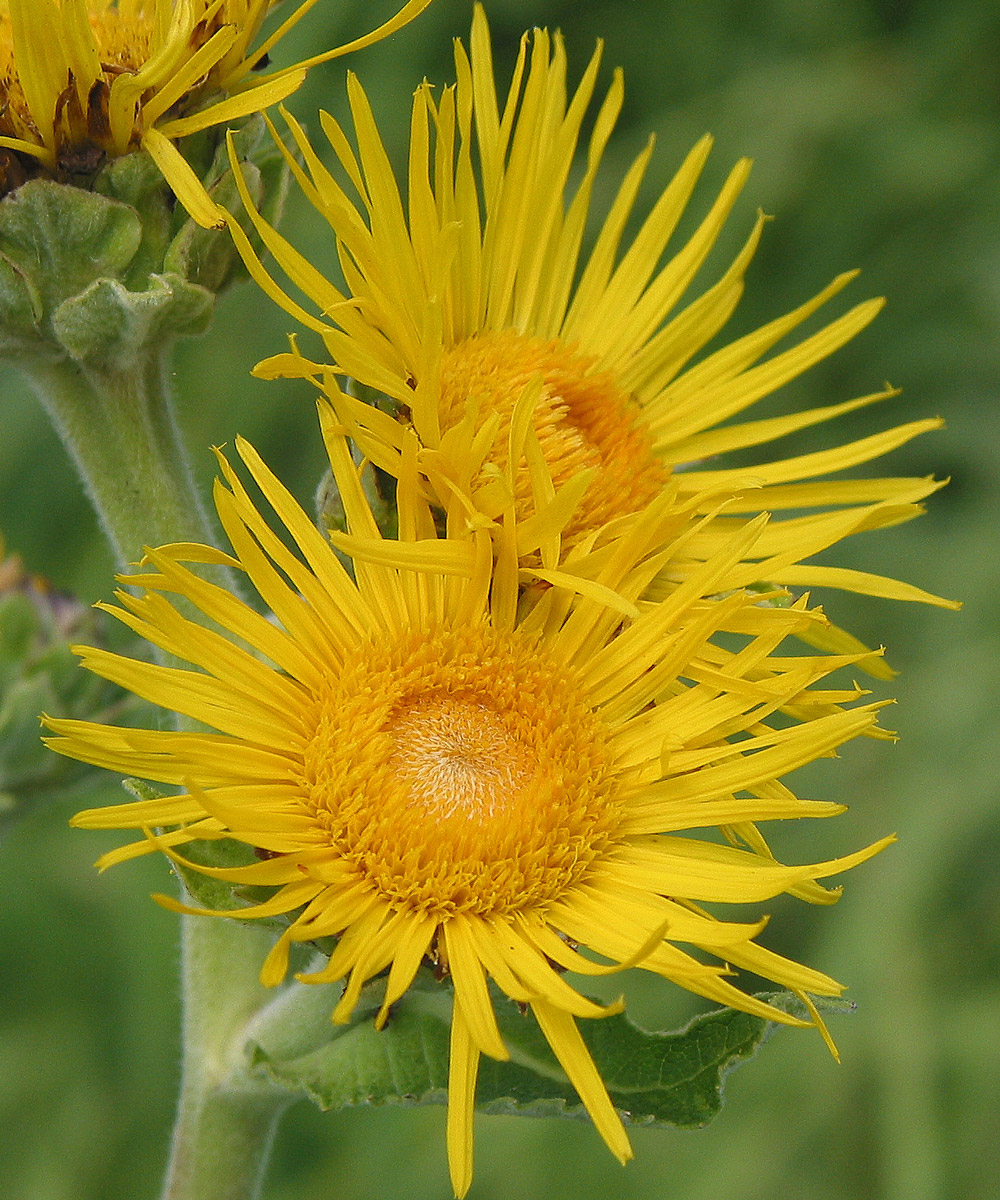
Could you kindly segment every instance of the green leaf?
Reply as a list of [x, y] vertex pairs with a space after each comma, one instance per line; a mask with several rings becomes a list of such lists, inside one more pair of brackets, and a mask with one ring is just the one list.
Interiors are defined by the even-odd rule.
[[[273, 1083], [307, 1095], [324, 1110], [360, 1105], [443, 1103], [447, 1095], [450, 1013], [449, 991], [423, 970], [417, 982], [395, 1007], [385, 1029], [377, 1032], [368, 1016], [378, 1004], [382, 985], [369, 985], [359, 1007], [367, 1015], [344, 1028], [329, 1025], [329, 1014], [339, 995], [339, 988], [296, 985], [275, 1006], [275, 1018], [258, 1025], [252, 1050], [254, 1064]], [[680, 1031], [669, 1033], [646, 1032], [623, 1015], [577, 1022], [612, 1099], [628, 1124], [696, 1128], [707, 1124], [722, 1108], [724, 1078], [738, 1065], [753, 1058], [776, 1024], [732, 1009], [723, 1009], [697, 1018]], [[477, 1108], [488, 1113], [587, 1118], [585, 1108], [549, 1048], [533, 1016], [494, 991], [494, 1006], [501, 1031], [512, 1057], [508, 1063], [482, 1058], [477, 1091]], [[802, 1013], [797, 1000], [784, 994], [765, 997], [784, 1010]]]
[[[596, 1020], [577, 1022], [614, 1104], [629, 1124], [699, 1128], [715, 1117], [722, 1108], [724, 1080], [732, 1069], [753, 1058], [778, 1024], [733, 1009], [724, 1008], [696, 1018], [682, 1030], [664, 1033], [644, 1031], [623, 1014]], [[586, 1117], [586, 1112], [535, 1022], [509, 1002], [496, 1006], [501, 1033], [512, 1054], [509, 1064], [482, 1059], [477, 1105], [488, 1112]], [[796, 998], [781, 994], [763, 997], [783, 1010], [806, 1015]]]
[[384, 1030], [376, 1031], [369, 1017], [379, 1002], [383, 985], [367, 985], [351, 1026], [333, 1026], [329, 1018], [342, 990], [337, 985], [294, 985], [275, 1007], [278, 1018], [255, 1030], [255, 1040], [250, 1046], [253, 1064], [272, 1082], [292, 1091], [303, 1093], [325, 1110], [368, 1104], [405, 1103], [442, 1103], [446, 1100], [450, 1006], [446, 990], [439, 985], [428, 988], [425, 979], [412, 988], [394, 1010]]

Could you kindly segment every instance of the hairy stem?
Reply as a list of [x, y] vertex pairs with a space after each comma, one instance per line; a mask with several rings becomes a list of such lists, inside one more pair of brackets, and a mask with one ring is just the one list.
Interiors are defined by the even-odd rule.
[[[247, 1025], [268, 997], [256, 976], [269, 947], [270, 936], [230, 920], [188, 915], [182, 922], [183, 1057], [181, 1091], [168, 1168], [162, 1194], [163, 1200], [252, 1200], [259, 1194], [278, 1119], [290, 1100], [289, 1094], [251, 1078], [245, 1052]], [[184, 541], [214, 542], [173, 414], [167, 379], [170, 344], [157, 344], [125, 370], [98, 371], [83, 367], [67, 356], [40, 355], [20, 364], [72, 457], [103, 526], [119, 566], [142, 559], [144, 547]]]
[[154, 348], [147, 359], [126, 372], [95, 373], [84, 369], [68, 357], [46, 361], [43, 357], [19, 364], [46, 410], [76, 466], [120, 565], [140, 559], [144, 546], [191, 540], [211, 540], [210, 525], [194, 484], [173, 414], [164, 366], [169, 351]]
[[245, 1030], [268, 996], [257, 980], [257, 972], [271, 942], [268, 934], [227, 919], [185, 917], [182, 945], [182, 979], [184, 999], [184, 1058], [180, 1099], [162, 1200], [254, 1200], [259, 1194], [279, 1117], [293, 1098], [288, 1093], [257, 1082], [247, 1075]]

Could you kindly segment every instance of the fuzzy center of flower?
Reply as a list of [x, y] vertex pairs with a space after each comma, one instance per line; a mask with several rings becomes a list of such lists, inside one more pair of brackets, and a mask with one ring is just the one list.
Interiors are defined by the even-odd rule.
[[563, 894], [614, 841], [622, 810], [609, 757], [606, 728], [588, 706], [578, 683], [527, 639], [476, 627], [412, 635], [391, 647], [376, 643], [364, 649], [330, 690], [305, 757], [307, 790], [315, 817], [339, 852], [381, 897], [396, 906], [441, 917], [460, 911], [497, 915], [530, 908]]
[[395, 745], [389, 761], [409, 788], [411, 803], [432, 820], [456, 819], [484, 824], [503, 816], [512, 797], [516, 797], [531, 780], [535, 769], [527, 746], [513, 736], [495, 711], [478, 701], [445, 696], [411, 703], [393, 716], [386, 729]]
[[[555, 340], [546, 340], [507, 330], [476, 335], [444, 351], [441, 370], [442, 428], [448, 428], [460, 422], [470, 402], [477, 404], [480, 419], [495, 413], [501, 416], [500, 431], [488, 458], [497, 467], [506, 467], [510, 426], [516, 403], [527, 386], [540, 383], [541, 390], [533, 416], [534, 430], [556, 489], [588, 467], [597, 472], [565, 532], [571, 536], [596, 527], [613, 518], [638, 511], [661, 492], [668, 472], [655, 456], [638, 404], [621, 390], [610, 373], [594, 370], [594, 360]], [[534, 510], [531, 475], [523, 458], [516, 475], [515, 492], [518, 515], [525, 518]]]

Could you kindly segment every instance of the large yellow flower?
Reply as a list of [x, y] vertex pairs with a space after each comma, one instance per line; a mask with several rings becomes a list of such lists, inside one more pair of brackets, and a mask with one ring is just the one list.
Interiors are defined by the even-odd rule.
[[141, 146], [153, 156], [186, 208], [205, 226], [219, 224], [217, 213], [173, 143], [178, 138], [258, 111], [286, 97], [300, 85], [309, 66], [368, 45], [393, 32], [423, 9], [431, 0], [409, 0], [395, 17], [368, 35], [270, 75], [256, 74], [277, 42], [318, 0], [302, 1], [270, 36], [255, 46], [263, 23], [281, 0], [0, 0], [0, 195], [39, 171], [66, 178], [93, 172], [106, 156], [120, 156]]
[[[596, 85], [599, 49], [574, 93], [569, 93], [563, 41], [541, 29], [524, 41], [507, 97], [498, 101], [486, 18], [477, 6], [469, 56], [456, 42], [457, 85], [439, 95], [422, 85], [413, 101], [406, 198], [402, 197], [362, 87], [348, 79], [358, 152], [342, 127], [325, 113], [320, 121], [345, 178], [344, 186], [325, 168], [298, 125], [285, 115], [306, 169], [288, 155], [304, 194], [331, 225], [347, 286], [343, 292], [257, 216], [257, 229], [290, 281], [320, 310], [318, 318], [298, 304], [262, 267], [235, 222], [232, 230], [258, 283], [304, 325], [323, 334], [330, 363], [311, 362], [296, 350], [259, 364], [257, 374], [310, 377], [326, 392], [367, 456], [395, 475], [407, 426], [416, 431], [422, 448], [421, 466], [439, 499], [456, 487], [468, 494], [478, 515], [495, 520], [507, 501], [496, 480], [527, 389], [539, 454], [525, 457], [513, 488], [523, 518], [558, 498], [573, 511], [565, 532], [570, 541], [643, 507], [672, 480], [682, 501], [719, 486], [734, 493], [727, 520], [694, 535], [687, 549], [691, 561], [702, 561], [761, 510], [777, 515], [753, 546], [757, 579], [793, 586], [831, 586], [900, 599], [934, 600], [913, 586], [858, 571], [802, 563], [848, 534], [901, 522], [922, 511], [918, 502], [938, 486], [927, 478], [822, 479], [880, 456], [940, 422], [921, 420], [818, 453], [766, 459], [738, 469], [705, 465], [717, 454], [756, 447], [890, 396], [891, 389], [836, 405], [745, 423], [726, 423], [841, 346], [871, 321], [883, 302], [868, 299], [779, 354], [767, 353], [843, 288], [855, 273], [844, 274], [799, 308], [694, 362], [736, 307], [764, 221], [759, 217], [743, 249], [714, 285], [695, 299], [683, 300], [746, 181], [750, 163], [740, 161], [689, 241], [662, 260], [707, 158], [710, 138], [697, 144], [625, 249], [621, 244], [653, 147], [640, 154], [621, 184], [588, 257], [580, 258], [593, 186], [622, 101], [623, 81], [617, 73], [593, 121], [582, 176], [570, 187], [579, 134]], [[349, 376], [391, 398], [398, 410], [390, 414], [341, 393], [336, 376]]]
[[[387, 971], [380, 1026], [428, 958], [454, 987], [447, 1129], [452, 1182], [461, 1196], [471, 1180], [473, 1104], [479, 1056], [506, 1058], [486, 980], [531, 1010], [613, 1154], [630, 1157], [629, 1141], [575, 1022], [611, 1012], [579, 994], [564, 975], [640, 966], [710, 999], [791, 1025], [805, 1024], [734, 987], [731, 968], [749, 969], [800, 995], [822, 1029], [810, 997], [839, 994], [835, 980], [756, 944], [764, 922], [723, 921], [702, 908], [705, 902], [759, 902], [784, 892], [821, 904], [837, 898], [816, 881], [862, 862], [886, 843], [813, 865], [785, 866], [769, 852], [755, 821], [834, 815], [839, 805], [796, 798], [779, 777], [875, 727], [876, 709], [858, 690], [818, 685], [852, 657], [782, 655], [781, 640], [825, 619], [802, 601], [781, 609], [739, 589], [740, 563], [768, 528], [765, 516], [720, 537], [717, 551], [660, 602], [642, 601], [649, 581], [696, 530], [719, 522], [696, 514], [719, 497], [679, 491], [672, 481], [608, 543], [602, 570], [593, 578], [575, 575], [572, 552], [555, 567], [519, 567], [517, 512], [508, 506], [498, 555], [489, 530], [471, 529], [460, 497], [449, 503], [445, 531], [420, 491], [413, 434], [405, 440], [398, 482], [399, 538], [380, 536], [340, 424], [324, 404], [324, 434], [349, 525], [330, 545], [246, 442], [238, 453], [284, 527], [280, 537], [260, 514], [226, 459], [215, 502], [233, 553], [185, 544], [154, 549], [110, 612], [189, 669], [155, 665], [87, 647], [79, 650], [88, 669], [206, 727], [208, 731], [147, 730], [49, 718], [56, 750], [89, 763], [183, 788], [179, 795], [82, 812], [78, 827], [143, 829], [147, 837], [103, 858], [106, 866], [159, 846], [173, 857], [195, 839], [235, 838], [263, 859], [241, 868], [193, 868], [234, 884], [272, 886], [272, 898], [222, 915], [290, 919], [261, 970], [266, 985], [285, 978], [291, 944], [340, 936], [328, 963], [305, 982], [347, 981], [333, 1020], [347, 1022], [365, 981]], [[241, 572], [273, 613], [271, 620], [201, 573], [207, 563]], [[502, 469], [509, 481], [516, 470], [516, 450]], [[706, 964], [687, 947], [722, 961]], [[337, 554], [353, 559], [353, 578]]]

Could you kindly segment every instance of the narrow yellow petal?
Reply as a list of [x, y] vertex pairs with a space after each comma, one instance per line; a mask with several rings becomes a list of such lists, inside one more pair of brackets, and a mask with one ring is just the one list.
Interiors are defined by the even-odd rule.
[[176, 140], [205, 129], [226, 124], [259, 112], [284, 100], [299, 88], [306, 78], [306, 70], [293, 70], [262, 80], [251, 89], [230, 97], [189, 116], [176, 118], [161, 122], [156, 127], [163, 135], [172, 140]]
[[210, 229], [220, 229], [225, 226], [227, 214], [212, 200], [194, 171], [169, 139], [157, 129], [149, 128], [143, 134], [142, 147], [149, 153], [170, 185], [178, 199], [192, 218], [202, 227]]
[[451, 1025], [447, 1119], [447, 1141], [450, 1176], [457, 1200], [462, 1200], [471, 1186], [473, 1170], [473, 1123], [476, 1082], [480, 1052], [473, 1039], [460, 1008], [456, 1002]]
[[613, 1154], [623, 1164], [633, 1157], [633, 1152], [620, 1118], [610, 1101], [605, 1087], [572, 1017], [554, 1005], [540, 999], [532, 1003], [532, 1009], [545, 1036], [599, 1132]]
[[812, 566], [796, 566], [780, 570], [780, 582], [798, 586], [826, 586], [891, 599], [924, 603], [958, 611], [962, 606], [961, 602], [940, 597], [909, 584], [886, 577], [847, 568]]
[[496, 1059], [505, 1060], [509, 1058], [509, 1053], [502, 1040], [487, 989], [485, 974], [466, 924], [461, 918], [453, 918], [442, 925], [449, 965], [455, 988], [455, 1006], [461, 1012], [472, 1039], [480, 1051]]

